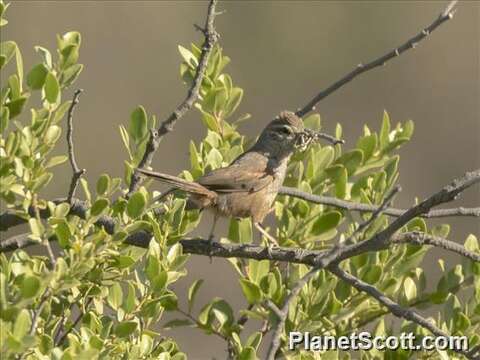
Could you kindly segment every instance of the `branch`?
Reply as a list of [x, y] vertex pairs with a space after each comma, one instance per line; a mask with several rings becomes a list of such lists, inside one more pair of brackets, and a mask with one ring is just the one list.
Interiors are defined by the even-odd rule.
[[[364, 292], [376, 299], [376, 300], [389, 309], [389, 311], [397, 317], [413, 322], [428, 330], [437, 337], [448, 337], [449, 335], [436, 326], [433, 322], [426, 319], [413, 310], [404, 308], [394, 301], [389, 298], [373, 286], [361, 280], [339, 268], [337, 264], [333, 266], [330, 266], [328, 270], [344, 281], [346, 282], [359, 291]], [[473, 351], [456, 349], [454, 351], [463, 355], [470, 359], [479, 359], [474, 355]]]
[[[386, 229], [369, 239], [354, 245], [346, 246], [338, 246], [314, 260], [316, 264], [295, 286], [292, 291], [286, 299], [279, 315], [279, 320], [273, 334], [272, 340], [267, 355], [267, 360], [274, 360], [276, 352], [280, 346], [280, 338], [283, 331], [285, 320], [288, 314], [288, 310], [291, 302], [297, 295], [303, 287], [317, 271], [326, 268], [336, 268], [339, 262], [356, 255], [369, 251], [380, 250], [388, 246], [388, 242], [391, 236], [409, 221], [420, 214], [428, 212], [431, 208], [445, 202], [451, 201], [457, 197], [462, 191], [480, 181], [480, 170], [471, 173], [467, 173], [464, 177], [458, 179], [440, 191], [419, 204], [411, 208], [389, 225]], [[387, 197], [380, 207], [373, 215], [379, 216], [382, 210], [386, 207], [391, 199], [399, 189], [394, 190]]]
[[[59, 346], [60, 345], [64, 342], [68, 335], [78, 324], [85, 314], [86, 313], [81, 310], [83, 309], [79, 309], [79, 313], [76, 318], [73, 322], [71, 326], [62, 333], [64, 334], [58, 334], [58, 339], [55, 340], [55, 346]], [[93, 299], [94, 298], [89, 298], [86, 303], [85, 306], [85, 310], [87, 310], [91, 303]]]
[[[360, 203], [339, 199], [334, 197], [311, 194], [294, 188], [282, 186], [279, 191], [279, 195], [285, 195], [305, 200], [309, 202], [326, 205], [350, 211], [358, 211], [364, 213], [371, 213], [378, 210], [378, 206]], [[480, 217], [480, 207], [475, 208], [471, 208], [457, 207], [459, 208], [454, 208], [433, 210], [421, 215], [424, 218], [435, 218], [455, 216], [467, 216]], [[408, 210], [388, 207], [384, 209], [383, 214], [394, 217], [398, 217], [405, 213]]]
[[[213, 48], [217, 41], [219, 36], [214, 27], [214, 19], [217, 14], [215, 8], [217, 0], [210, 0], [204, 29], [201, 29], [205, 38], [195, 75], [187, 96], [183, 102], [162, 122], [157, 130], [152, 129], [146, 147], [143, 157], [137, 167], [140, 168], [147, 168], [151, 164], [154, 155], [163, 137], [168, 133], [172, 131], [177, 120], [181, 119], [191, 108], [199, 97], [201, 85], [206, 72], [209, 58]], [[137, 190], [140, 182], [144, 176], [135, 171], [132, 175], [128, 192], [127, 197]]]
[[432, 32], [438, 28], [442, 24], [453, 17], [455, 11], [454, 8], [457, 2], [458, 1], [451, 1], [444, 11], [437, 17], [437, 19], [419, 33], [400, 46], [372, 61], [366, 64], [358, 64], [356, 68], [346, 75], [319, 93], [307, 104], [296, 112], [297, 116], [301, 117], [314, 110], [316, 105], [322, 100], [361, 74], [362, 74], [377, 67], [385, 65], [390, 60], [401, 55], [403, 53], [410, 49], [415, 48], [417, 44], [428, 36]]
[[383, 214], [383, 213], [391, 203], [396, 194], [401, 191], [401, 187], [398, 185], [394, 187], [384, 199], [380, 206], [375, 210], [369, 218], [358, 226], [350, 238], [352, 238], [357, 234], [362, 231], [367, 227], [381, 215]]
[[429, 212], [434, 207], [452, 201], [458, 197], [461, 192], [474, 185], [480, 182], [480, 169], [467, 173], [462, 177], [453, 181], [451, 184], [446, 186], [440, 191], [406, 211], [391, 223], [383, 230], [368, 239], [353, 245], [345, 247], [339, 251], [338, 255], [335, 262], [338, 263], [346, 259], [368, 251], [377, 251], [387, 248], [393, 235], [411, 220], [416, 217]]
[[267, 360], [274, 360], [281, 343], [281, 335], [282, 335], [286, 319], [288, 315], [289, 309], [290, 304], [293, 300], [299, 293], [303, 287], [320, 269], [318, 266], [313, 268], [296, 283], [294, 287], [286, 298], [283, 305], [280, 310], [275, 304], [271, 302], [267, 303], [267, 305], [274, 313], [278, 317], [278, 321], [274, 329], [271, 341], [267, 354]]
[[431, 245], [437, 247], [442, 248], [449, 251], [454, 252], [462, 256], [470, 259], [475, 262], [480, 262], [480, 254], [469, 251], [463, 246], [455, 242], [445, 239], [441, 237], [435, 236], [420, 232], [409, 232], [397, 234], [392, 237], [392, 243], [407, 243], [417, 245]]
[[86, 169], [80, 169], [77, 164], [74, 151], [73, 134], [73, 114], [76, 106], [79, 102], [79, 97], [83, 90], [81, 89], [77, 89], [74, 94], [72, 102], [68, 110], [67, 125], [67, 135], [68, 155], [69, 159], [72, 169], [73, 173], [68, 194], [67, 198], [67, 202], [71, 203], [73, 197], [77, 186], [81, 176], [85, 173]]

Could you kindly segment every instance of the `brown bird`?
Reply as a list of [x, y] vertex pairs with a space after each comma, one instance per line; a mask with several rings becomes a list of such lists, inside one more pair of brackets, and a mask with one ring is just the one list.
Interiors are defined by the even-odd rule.
[[276, 239], [265, 230], [262, 225], [263, 220], [271, 210], [279, 189], [284, 181], [289, 159], [296, 149], [306, 149], [310, 142], [323, 138], [335, 143], [344, 142], [325, 134], [317, 133], [305, 128], [301, 119], [292, 112], [284, 111], [267, 125], [254, 145], [248, 150], [236, 158], [229, 166], [211, 171], [193, 182], [181, 178], [144, 169], [137, 169], [137, 171], [188, 193], [189, 198], [185, 209], [213, 209], [214, 219], [209, 238], [212, 241], [215, 226], [219, 216], [242, 218], [251, 218], [254, 225], [272, 244], [277, 245]]

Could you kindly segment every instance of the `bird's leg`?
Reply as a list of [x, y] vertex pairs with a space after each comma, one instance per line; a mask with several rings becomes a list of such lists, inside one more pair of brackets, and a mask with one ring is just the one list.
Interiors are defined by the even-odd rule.
[[210, 263], [212, 263], [212, 256], [211, 256], [213, 244], [214, 234], [215, 227], [218, 220], [218, 215], [215, 213], [214, 213], [212, 226], [210, 232], [208, 239], [209, 247], [209, 253]]
[[254, 225], [259, 232], [267, 239], [267, 250], [270, 257], [272, 248], [279, 247], [278, 241], [273, 236], [268, 233], [266, 229], [262, 226], [262, 224], [258, 222], [254, 222]]

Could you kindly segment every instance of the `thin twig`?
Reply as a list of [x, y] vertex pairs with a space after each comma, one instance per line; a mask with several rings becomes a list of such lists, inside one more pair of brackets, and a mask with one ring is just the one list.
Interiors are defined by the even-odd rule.
[[74, 148], [73, 135], [73, 115], [75, 108], [79, 102], [79, 97], [83, 90], [81, 89], [77, 89], [74, 94], [72, 101], [68, 110], [67, 123], [67, 131], [66, 138], [67, 136], [68, 155], [71, 166], [73, 172], [68, 194], [67, 201], [70, 205], [74, 195], [79, 181], [81, 177], [85, 172], [85, 169], [80, 169], [77, 164], [75, 156]]
[[[42, 234], [42, 243], [45, 247], [49, 256], [52, 267], [55, 267], [56, 262], [56, 258], [52, 249], [49, 239], [45, 238]], [[41, 219], [40, 212], [38, 206], [38, 196], [35, 192], [32, 197], [32, 201], [31, 205], [33, 209], [33, 215], [39, 224], [41, 224]], [[30, 238], [30, 234], [28, 234], [28, 238]]]
[[457, 1], [451, 1], [442, 13], [437, 18], [437, 19], [419, 33], [400, 46], [372, 61], [366, 64], [358, 64], [355, 69], [325, 89], [320, 92], [307, 104], [296, 112], [297, 116], [301, 117], [314, 110], [316, 105], [322, 100], [361, 74], [378, 67], [385, 65], [390, 60], [401, 55], [403, 53], [410, 49], [414, 49], [418, 43], [426, 38], [431, 33], [435, 30], [442, 24], [453, 17], [454, 13], [454, 8]]
[[[391, 313], [397, 317], [411, 321], [430, 331], [433, 335], [440, 337], [448, 337], [449, 335], [438, 327], [431, 321], [428, 320], [413, 310], [406, 308], [404, 308], [384, 294], [372, 285], [369, 284], [344, 271], [336, 265], [330, 267], [327, 269], [344, 281], [346, 282], [359, 291], [366, 293], [374, 298], [383, 305], [388, 308]], [[452, 350], [465, 356], [470, 359], [479, 359], [474, 357], [469, 350], [453, 349]]]
[[[172, 131], [177, 120], [181, 119], [192, 107], [197, 100], [199, 96], [202, 82], [205, 75], [210, 55], [214, 46], [218, 40], [219, 36], [214, 27], [214, 19], [218, 14], [215, 10], [217, 0], [210, 0], [204, 29], [201, 29], [205, 39], [199, 59], [195, 75], [191, 86], [185, 99], [160, 125], [158, 129], [152, 129], [150, 133], [150, 137], [147, 143], [144, 155], [138, 165], [138, 168], [146, 168], [150, 166], [154, 155], [163, 137], [168, 133]], [[127, 197], [137, 190], [143, 175], [135, 171], [131, 176], [129, 189]]]
[[289, 307], [294, 298], [298, 295], [301, 290], [308, 282], [320, 269], [318, 266], [313, 268], [296, 283], [289, 294], [286, 298], [283, 305], [280, 310], [275, 304], [271, 302], [267, 303], [267, 306], [274, 312], [278, 319], [278, 321], [274, 328], [274, 330], [267, 354], [266, 360], [274, 360], [281, 343], [281, 335], [282, 335], [286, 319], [288, 315]]
[[420, 232], [411, 232], [395, 234], [392, 238], [392, 243], [405, 243], [419, 245], [430, 245], [442, 248], [449, 251], [454, 252], [462, 256], [470, 259], [475, 262], [480, 262], [480, 254], [469, 251], [463, 246], [455, 242], [445, 239], [441, 237], [430, 235], [426, 233]]
[[398, 185], [394, 187], [384, 199], [380, 206], [377, 208], [367, 220], [360, 224], [351, 236], [351, 238], [352, 238], [366, 228], [382, 214], [391, 203], [392, 202], [394, 197], [397, 193], [401, 191], [401, 187]]
[[[384, 310], [382, 309], [375, 314], [363, 319], [360, 323], [356, 324], [354, 329], [350, 329], [350, 332], [354, 332], [365, 327], [367, 325], [379, 318], [390, 313], [387, 309]], [[408, 307], [418, 307], [422, 305], [426, 304], [430, 302], [432, 297], [436, 292], [435, 291], [430, 293], [426, 293], [422, 295], [418, 298], [413, 300], [408, 303]], [[455, 294], [459, 291], [466, 285], [465, 289], [473, 284], [474, 277], [471, 276], [466, 278], [460, 283], [446, 290], [446, 292], [450, 293]], [[326, 330], [322, 334], [332, 329], [333, 331], [334, 327]]]
[[[334, 197], [311, 194], [295, 188], [282, 186], [279, 191], [279, 194], [299, 198], [310, 202], [334, 207], [350, 211], [357, 211], [363, 213], [371, 213], [377, 211], [379, 207], [376, 205], [365, 204], [339, 199]], [[471, 208], [457, 207], [459, 208], [440, 209], [432, 210], [427, 213], [420, 215], [424, 218], [438, 218], [456, 216], [465, 216], [480, 217], [480, 207]], [[384, 209], [383, 214], [393, 217], [398, 217], [405, 213], [407, 209], [400, 209], [388, 207]]]
[[[58, 339], [55, 342], [55, 346], [60, 346], [58, 345], [64, 344], [63, 343], [68, 335], [78, 324], [81, 320], [85, 314], [85, 312], [81, 309], [79, 309], [79, 313], [76, 318], [70, 327], [64, 331], [62, 335], [59, 335]], [[91, 303], [93, 299], [91, 296], [87, 301], [84, 308], [87, 310]]]
[[48, 298], [50, 294], [48, 287], [44, 292], [42, 296], [40, 301], [40, 305], [34, 310], [34, 314], [32, 320], [30, 331], [30, 335], [35, 335], [35, 333], [41, 313], [47, 302]]

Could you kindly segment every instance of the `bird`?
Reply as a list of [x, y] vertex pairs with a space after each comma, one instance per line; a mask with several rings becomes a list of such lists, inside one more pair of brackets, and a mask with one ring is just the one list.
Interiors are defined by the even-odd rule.
[[310, 143], [321, 138], [326, 139], [335, 144], [344, 142], [326, 134], [316, 132], [304, 127], [303, 120], [294, 113], [287, 111], [281, 111], [263, 130], [253, 146], [233, 160], [231, 164], [225, 167], [212, 170], [194, 181], [190, 181], [174, 176], [142, 168], [135, 169], [141, 174], [151, 177], [172, 187], [167, 193], [177, 189], [189, 194], [185, 210], [202, 209], [208, 209], [213, 211], [213, 221], [208, 240], [212, 242], [216, 225], [219, 217], [250, 218], [256, 229], [267, 239], [268, 249], [279, 246], [277, 240], [266, 230], [262, 224], [265, 218], [273, 208], [274, 202], [279, 190], [285, 179], [289, 158], [298, 150], [305, 150]]

